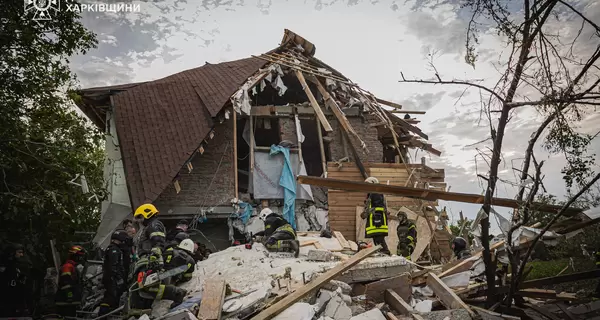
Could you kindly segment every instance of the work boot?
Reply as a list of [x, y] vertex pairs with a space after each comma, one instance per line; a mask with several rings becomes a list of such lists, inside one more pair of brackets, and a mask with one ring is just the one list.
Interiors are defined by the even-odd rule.
[[298, 240], [293, 240], [291, 241], [290, 242], [290, 248], [294, 253], [294, 257], [298, 258], [300, 250], [300, 244]]

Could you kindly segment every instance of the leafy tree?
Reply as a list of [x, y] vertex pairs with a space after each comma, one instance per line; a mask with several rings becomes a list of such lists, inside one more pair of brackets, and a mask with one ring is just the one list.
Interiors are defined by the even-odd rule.
[[[460, 220], [455, 223], [449, 225], [450, 231], [451, 231], [453, 236], [458, 237], [458, 236], [463, 237], [465, 232], [464, 229], [462, 234], [460, 233], [461, 229], [462, 226], [464, 222], [463, 220]], [[467, 219], [466, 220], [465, 230], [469, 230], [468, 229], [471, 225], [473, 220]], [[468, 232], [468, 239], [469, 243], [473, 243], [474, 235], [470, 232]]]
[[[49, 241], [54, 238], [64, 259], [64, 248], [74, 242], [85, 240], [75, 237], [75, 231], [95, 231], [99, 221], [99, 200], [103, 199], [102, 176], [103, 156], [101, 134], [76, 112], [66, 92], [75, 84], [75, 78], [68, 66], [70, 56], [88, 51], [96, 45], [95, 35], [83, 27], [78, 13], [65, 10], [53, 12], [51, 20], [38, 22], [23, 13], [23, 0], [7, 0], [0, 7], [0, 113], [0, 188], [0, 243], [18, 242], [25, 245], [27, 253], [36, 267], [40, 269], [52, 265]], [[97, 195], [98, 199], [91, 193], [84, 194], [81, 188], [69, 183], [78, 174], [84, 174], [91, 191]]]

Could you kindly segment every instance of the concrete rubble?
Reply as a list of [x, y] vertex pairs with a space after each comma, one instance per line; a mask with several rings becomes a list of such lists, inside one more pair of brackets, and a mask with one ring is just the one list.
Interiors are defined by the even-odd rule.
[[[381, 255], [376, 253], [368, 257], [357, 258], [356, 263], [346, 271], [332, 276], [333, 280], [318, 282], [319, 276], [351, 259], [355, 253], [343, 248], [335, 237], [327, 238], [310, 235], [297, 237], [301, 244], [301, 251], [298, 258], [287, 255], [273, 256], [262, 244], [256, 243], [250, 248], [241, 245], [211, 254], [209, 258], [197, 264], [192, 280], [180, 286], [189, 292], [183, 304], [173, 310], [168, 310], [171, 301], [157, 301], [153, 308], [152, 317], [170, 320], [197, 320], [192, 317], [202, 303], [203, 287], [206, 280], [223, 280], [232, 288], [232, 293], [223, 298], [221, 309], [221, 319], [249, 319], [314, 281], [318, 283], [317, 289], [308, 291], [285, 308], [280, 308], [272, 319], [285, 320], [310, 320], [314, 319], [331, 320], [384, 320], [388, 314], [395, 314], [399, 320], [407, 315], [393, 308], [386, 291], [395, 290], [396, 296], [405, 301], [410, 311], [421, 315], [425, 319], [469, 319], [470, 315], [466, 310], [444, 310], [444, 305], [435, 299], [435, 293], [426, 286], [412, 286], [414, 290], [399, 290], [393, 286], [398, 284], [393, 280], [401, 274], [412, 273], [420, 271], [402, 257]], [[448, 286], [461, 288], [468, 284], [469, 272], [467, 270], [442, 278]], [[426, 291], [432, 298], [425, 297], [420, 293]], [[377, 292], [377, 297], [373, 299], [373, 292]]]

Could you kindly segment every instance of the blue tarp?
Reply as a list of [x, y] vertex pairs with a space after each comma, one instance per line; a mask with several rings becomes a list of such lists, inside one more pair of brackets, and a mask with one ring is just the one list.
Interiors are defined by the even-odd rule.
[[283, 216], [296, 231], [295, 211], [296, 189], [296, 182], [290, 160], [290, 149], [281, 146], [271, 145], [270, 156], [282, 153], [284, 157], [284, 165], [279, 183], [284, 189], [284, 201]]
[[244, 224], [246, 224], [250, 218], [252, 213], [252, 206], [248, 203], [242, 202], [244, 201], [239, 201], [238, 205], [239, 205], [240, 208], [244, 209], [244, 212], [241, 214], [238, 213], [239, 218], [241, 219]]

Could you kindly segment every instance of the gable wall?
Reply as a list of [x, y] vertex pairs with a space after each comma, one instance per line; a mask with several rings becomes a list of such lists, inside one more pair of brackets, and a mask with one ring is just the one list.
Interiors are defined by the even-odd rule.
[[206, 197], [205, 207], [223, 205], [227, 206], [230, 205], [230, 200], [235, 197], [234, 189], [233, 152], [233, 121], [231, 118], [222, 123], [215, 125], [215, 134], [213, 138], [208, 141], [203, 154], [197, 154], [192, 160], [193, 169], [190, 173], [186, 165], [179, 171], [179, 183], [181, 187], [181, 191], [178, 195], [172, 182], [158, 198], [154, 203], [159, 207], [184, 206], [201, 206]]

